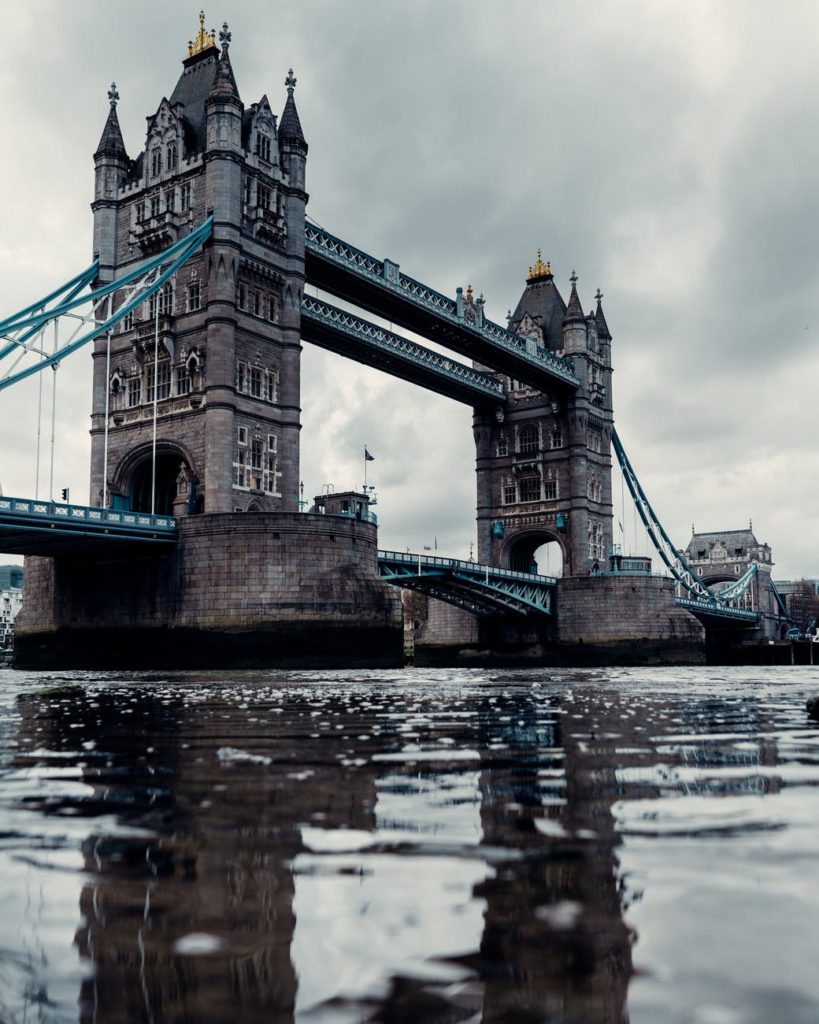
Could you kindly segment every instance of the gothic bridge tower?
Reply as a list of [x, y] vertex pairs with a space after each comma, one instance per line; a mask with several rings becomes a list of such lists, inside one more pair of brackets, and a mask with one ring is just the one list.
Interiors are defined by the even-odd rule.
[[558, 355], [568, 357], [582, 385], [575, 391], [559, 390], [546, 394], [506, 377], [507, 402], [504, 414], [474, 416], [474, 434], [476, 439], [478, 554], [481, 562], [524, 571], [546, 572], [546, 565], [535, 566], [534, 554], [543, 543], [556, 542], [561, 550], [564, 576], [582, 576], [604, 569], [612, 546], [611, 431], [613, 426], [611, 341], [598, 290], [596, 311], [584, 315], [578, 295], [576, 274], [572, 274], [568, 307], [560, 295], [549, 264], [544, 264], [538, 251], [537, 262], [530, 269], [525, 289], [509, 322], [510, 329]]
[[[108, 281], [187, 235], [211, 215], [214, 234], [201, 253], [188, 261], [161, 293], [123, 321], [112, 337], [110, 375], [106, 371], [106, 339], [95, 344], [92, 421], [91, 502], [99, 505], [105, 492], [114, 506], [150, 512], [153, 497], [157, 513], [297, 510], [298, 503], [300, 406], [299, 401], [300, 307], [303, 288], [306, 144], [294, 101], [295, 79], [290, 71], [283, 114], [278, 121], [266, 96], [246, 109], [240, 97], [229, 56], [230, 31], [206, 32], [201, 14], [199, 34], [189, 46], [178, 83], [148, 119], [145, 145], [133, 160], [126, 152], [116, 110], [118, 94], [112, 86], [108, 119], [95, 155], [94, 250], [100, 262], [100, 282]], [[105, 391], [109, 391], [108, 457], [105, 465]], [[156, 481], [152, 459], [155, 399], [156, 403]], [[159, 343], [155, 339], [157, 311]]]

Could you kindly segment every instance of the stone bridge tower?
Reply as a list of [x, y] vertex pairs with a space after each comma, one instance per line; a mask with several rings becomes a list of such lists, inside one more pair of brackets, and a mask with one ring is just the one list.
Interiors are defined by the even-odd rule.
[[537, 262], [530, 270], [525, 289], [509, 322], [510, 329], [561, 356], [568, 356], [582, 385], [575, 391], [562, 389], [546, 394], [506, 377], [507, 402], [504, 414], [474, 416], [474, 433], [476, 439], [478, 551], [479, 561], [521, 571], [547, 571], [545, 566], [535, 567], [534, 552], [544, 543], [556, 541], [563, 555], [563, 575], [583, 576], [605, 569], [612, 545], [611, 435], [613, 422], [611, 340], [598, 290], [596, 311], [584, 315], [578, 295], [576, 274], [572, 274], [568, 307], [560, 295], [549, 264], [543, 264], [539, 251]]
[[[265, 96], [246, 109], [240, 98], [229, 55], [230, 31], [207, 32], [200, 14], [200, 26], [173, 91], [148, 118], [145, 144], [134, 160], [127, 155], [118, 121], [116, 88], [111, 86], [109, 115], [95, 156], [94, 251], [100, 262], [100, 282], [108, 281], [184, 237], [211, 215], [214, 219], [213, 235], [202, 252], [187, 262], [160, 294], [123, 321], [112, 337], [111, 372], [106, 374], [106, 339], [95, 342], [92, 423], [91, 502], [101, 504], [104, 491], [115, 507], [171, 513], [297, 510], [298, 503], [300, 406], [300, 305], [303, 288], [306, 144], [294, 101], [295, 77], [287, 75], [287, 98], [279, 121]], [[104, 450], [106, 391], [110, 400], [107, 467]], [[153, 468], [154, 399], [157, 403], [156, 480]]]

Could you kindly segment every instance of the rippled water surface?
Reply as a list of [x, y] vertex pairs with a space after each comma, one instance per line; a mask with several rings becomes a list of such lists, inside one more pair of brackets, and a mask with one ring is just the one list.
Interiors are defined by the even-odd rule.
[[819, 1022], [819, 726], [805, 715], [805, 697], [819, 694], [819, 669], [561, 670], [137, 675], [0, 673], [0, 1023], [29, 1022], [247, 1024], [401, 1022], [780, 1024]]

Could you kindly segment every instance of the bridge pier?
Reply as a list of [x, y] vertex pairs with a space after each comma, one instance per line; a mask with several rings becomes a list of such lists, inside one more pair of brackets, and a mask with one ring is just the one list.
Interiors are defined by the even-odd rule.
[[672, 580], [663, 577], [614, 575], [606, 576], [565, 577], [557, 582], [554, 616], [534, 615], [475, 616], [462, 609], [411, 591], [404, 594], [405, 621], [409, 648], [415, 665], [590, 665], [703, 664], [706, 656], [705, 631], [692, 614], [675, 606]]
[[403, 663], [400, 597], [377, 576], [377, 529], [374, 524], [342, 516], [263, 512], [212, 514], [180, 518], [178, 544], [168, 553], [123, 552], [118, 554], [26, 558], [24, 607], [19, 616], [15, 664], [22, 668], [89, 668], [366, 667], [399, 666]]

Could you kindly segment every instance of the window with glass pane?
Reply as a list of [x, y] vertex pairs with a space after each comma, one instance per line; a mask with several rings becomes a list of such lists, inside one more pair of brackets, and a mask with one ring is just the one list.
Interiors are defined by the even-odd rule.
[[503, 500], [504, 504], [513, 504], [517, 501], [516, 488], [513, 483], [512, 485], [505, 485], [503, 488]]
[[170, 397], [171, 383], [171, 369], [169, 360], [163, 360], [158, 363], [148, 363], [147, 368], [147, 383], [146, 398], [149, 403], [166, 399]]
[[141, 378], [130, 378], [127, 383], [127, 404], [129, 408], [134, 407], [139, 405], [141, 401]]
[[261, 398], [262, 390], [262, 372], [260, 368], [252, 367], [250, 373], [250, 393], [252, 397]]
[[191, 380], [186, 367], [176, 367], [176, 395], [184, 395], [189, 393], [191, 389]]
[[520, 498], [520, 502], [528, 502], [540, 500], [540, 476], [529, 476], [527, 477], [522, 477], [519, 482]]
[[521, 453], [528, 453], [537, 452], [539, 445], [539, 435], [536, 426], [525, 426], [520, 430], [519, 439], [519, 449]]

